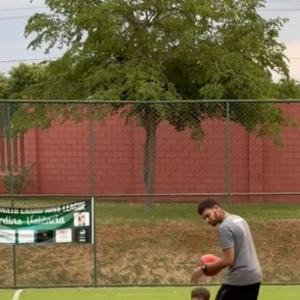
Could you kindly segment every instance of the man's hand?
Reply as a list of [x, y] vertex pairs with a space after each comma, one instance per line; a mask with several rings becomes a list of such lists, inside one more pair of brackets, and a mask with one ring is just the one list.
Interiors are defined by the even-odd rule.
[[203, 275], [204, 274], [202, 269], [203, 268], [199, 267], [197, 268], [196, 268], [191, 276], [191, 284], [198, 284], [199, 282], [199, 281]]

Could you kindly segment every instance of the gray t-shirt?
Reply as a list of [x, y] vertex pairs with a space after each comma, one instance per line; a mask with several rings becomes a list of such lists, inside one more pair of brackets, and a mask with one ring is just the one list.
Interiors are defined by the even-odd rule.
[[262, 274], [251, 232], [247, 222], [242, 218], [236, 215], [228, 215], [219, 226], [219, 238], [223, 250], [234, 247], [234, 264], [229, 269], [226, 280], [226, 284], [239, 286], [244, 285], [249, 285], [261, 282], [262, 280]]

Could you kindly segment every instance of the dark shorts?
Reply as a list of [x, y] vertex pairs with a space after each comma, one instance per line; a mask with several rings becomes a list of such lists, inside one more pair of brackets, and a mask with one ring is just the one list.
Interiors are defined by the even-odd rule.
[[215, 299], [216, 300], [256, 300], [258, 299], [260, 287], [261, 283], [256, 283], [256, 284], [244, 286], [235, 286], [224, 284], [221, 286], [219, 290]]

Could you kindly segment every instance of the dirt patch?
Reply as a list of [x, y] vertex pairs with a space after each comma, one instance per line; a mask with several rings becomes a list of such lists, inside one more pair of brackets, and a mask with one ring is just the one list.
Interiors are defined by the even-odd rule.
[[[102, 226], [97, 229], [97, 272], [98, 284], [185, 284], [189, 283], [191, 272], [196, 265], [201, 255], [208, 253], [220, 254], [216, 230], [212, 228], [199, 226], [192, 223], [172, 223], [150, 225], [142, 227], [124, 226]], [[16, 281], [19, 286], [58, 285], [87, 285], [92, 284], [94, 279], [93, 258], [93, 253], [91, 245], [73, 245], [69, 246], [17, 247], [15, 251], [15, 267]], [[299, 221], [279, 221], [251, 224], [252, 229], [263, 271], [265, 282], [294, 282], [299, 280], [300, 276], [300, 241], [297, 237], [300, 226]], [[13, 252], [11, 248], [1, 246], [0, 277], [0, 286], [11, 286], [14, 281], [14, 273]], [[225, 271], [217, 276], [204, 279], [210, 283], [219, 283], [224, 279]]]

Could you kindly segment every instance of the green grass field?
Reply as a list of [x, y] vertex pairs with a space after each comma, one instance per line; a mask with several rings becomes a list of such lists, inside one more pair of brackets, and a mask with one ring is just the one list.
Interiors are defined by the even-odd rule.
[[[58, 289], [36, 290], [24, 290], [21, 294], [18, 300], [56, 300], [60, 299], [75, 300], [92, 300], [99, 299], [130, 300], [179, 300], [190, 299], [190, 294], [191, 288], [171, 288], [122, 288], [76, 289]], [[300, 287], [296, 286], [265, 286], [261, 288], [260, 300], [275, 300], [273, 299], [299, 300]], [[0, 291], [0, 300], [12, 300], [14, 296], [14, 291]], [[209, 288], [212, 294], [212, 300], [214, 299], [217, 288], [213, 287], [214, 288]]]
[[[97, 201], [96, 206], [96, 229], [95, 258], [93, 254], [94, 248], [88, 245], [21, 246], [16, 248], [15, 254], [10, 247], [1, 247], [0, 274], [0, 287], [13, 286], [13, 269], [18, 286], [34, 287], [39, 286], [75, 285], [82, 286], [93, 284], [96, 272], [98, 285], [184, 285], [189, 284], [191, 272], [201, 256], [206, 253], [220, 254], [220, 246], [217, 239], [217, 231], [206, 224], [197, 214], [197, 203], [177, 202], [170, 203], [156, 201], [152, 211], [146, 211], [144, 203], [135, 203], [115, 201]], [[224, 204], [224, 208], [231, 213], [240, 215], [248, 220], [252, 230], [261, 263], [265, 283], [279, 283], [292, 284], [300, 281], [300, 240], [296, 238], [300, 228], [299, 218], [300, 214], [300, 204], [274, 204], [269, 202], [261, 204]], [[83, 199], [56, 199], [48, 198], [30, 199], [17, 199], [14, 204], [18, 207], [41, 207], [57, 205]], [[103, 293], [115, 293], [116, 290], [101, 290], [81, 290], [78, 295], [87, 293], [85, 298], [94, 297]], [[224, 281], [224, 272], [212, 278], [205, 278], [202, 284], [218, 284]], [[130, 289], [131, 293], [137, 293], [139, 299], [148, 293], [146, 289]], [[176, 299], [175, 294], [182, 299], [187, 290], [177, 288], [172, 299]], [[21, 300], [29, 293], [28, 297], [42, 291], [38, 290], [22, 292]], [[170, 289], [150, 289], [151, 293], [169, 293]], [[10, 206], [10, 199], [0, 199], [0, 206]], [[279, 287], [282, 293], [293, 292], [295, 288]], [[272, 296], [272, 289], [266, 288], [264, 299]], [[55, 293], [74, 293], [74, 290], [59, 290]], [[125, 290], [118, 297], [125, 297], [129, 290]], [[54, 293], [47, 289], [46, 295], [50, 297]], [[0, 296], [0, 300], [8, 298], [4, 296]], [[94, 261], [98, 267], [94, 270]], [[14, 264], [13, 255], [15, 255], [15, 269]], [[165, 299], [169, 298], [164, 294]]]
[[[195, 223], [199, 226], [208, 226], [201, 219], [197, 213], [197, 203], [160, 203], [155, 204], [154, 209], [150, 212], [146, 210], [144, 204], [136, 204], [112, 202], [105, 202], [96, 204], [96, 219], [98, 224], [111, 224], [115, 225], [122, 224], [143, 225], [147, 224], [171, 222], [173, 221], [178, 222], [187, 222]], [[295, 219], [299, 218], [300, 212], [300, 204], [279, 204], [265, 203], [263, 204], [223, 204], [222, 206], [231, 213], [241, 215], [249, 221], [253, 221], [257, 222], [261, 221], [284, 220]]]
[[[197, 211], [197, 203], [185, 202], [162, 202], [156, 201], [152, 211], [146, 211], [144, 203], [134, 203], [115, 201], [102, 201], [96, 201], [95, 209], [97, 224], [109, 224], [116, 225], [120, 224], [143, 225], [148, 224], [169, 222], [174, 221], [178, 222], [182, 221], [196, 223], [199, 225], [205, 225], [198, 216]], [[282, 220], [297, 219], [300, 214], [300, 204], [278, 203], [254, 203], [232, 204], [222, 203], [223, 207], [232, 213], [240, 215], [250, 221], [261, 221]], [[46, 198], [40, 197], [33, 200], [17, 197], [14, 202], [15, 207], [39, 207], [60, 205], [66, 203], [83, 200], [80, 198]], [[0, 198], [0, 206], [11, 206], [11, 198]]]

